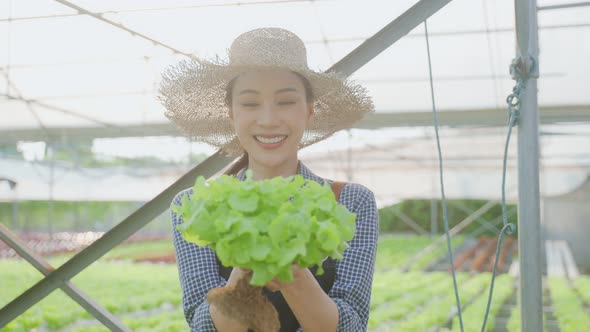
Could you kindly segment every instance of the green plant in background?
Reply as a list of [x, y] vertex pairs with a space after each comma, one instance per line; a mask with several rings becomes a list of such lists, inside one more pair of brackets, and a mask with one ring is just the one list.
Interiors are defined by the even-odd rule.
[[570, 332], [587, 331], [590, 326], [590, 316], [584, 309], [583, 302], [570, 285], [568, 280], [564, 278], [554, 277], [549, 277], [547, 281], [552, 303], [555, 310], [554, 314], [557, 320], [560, 332]]
[[[406, 215], [414, 221], [421, 227], [426, 230], [431, 229], [431, 200], [417, 199], [410, 199], [391, 206], [384, 207], [379, 210], [380, 222], [380, 230], [382, 233], [415, 231], [402, 221], [396, 212], [398, 211]], [[449, 223], [449, 227], [452, 227], [469, 216], [472, 212], [477, 210], [487, 202], [483, 200], [447, 200], [447, 212]], [[498, 203], [481, 215], [480, 219], [490, 222], [494, 220], [501, 222], [499, 218], [502, 214], [501, 205]], [[442, 233], [444, 229], [442, 218], [442, 210], [441, 201], [435, 201], [437, 212], [437, 225], [438, 233]], [[517, 224], [515, 209], [515, 205], [507, 205], [510, 220]], [[469, 233], [479, 230], [481, 226], [478, 222], [474, 222], [463, 231]], [[488, 230], [479, 234], [496, 235], [498, 234]]]
[[[188, 327], [182, 313], [182, 294], [178, 280], [177, 267], [173, 264], [132, 263], [129, 259], [155, 254], [171, 254], [175, 251], [171, 240], [153, 242], [120, 244], [110, 253], [73, 278], [72, 282], [113, 313], [134, 331], [185, 331]], [[395, 235], [380, 235], [377, 256], [377, 266], [381, 267], [374, 275], [370, 310], [369, 331], [430, 331], [433, 326], [442, 331], [451, 331], [443, 328], [454, 312], [455, 302], [451, 278], [447, 272], [401, 271], [401, 267], [414, 259], [416, 252], [431, 242], [427, 236]], [[4, 331], [29, 331], [33, 330], [60, 331], [109, 331], [61, 291], [57, 290], [1, 329]], [[587, 331], [585, 322], [575, 320], [588, 315], [580, 301], [588, 298], [590, 283], [588, 276], [582, 276], [569, 282], [550, 282], [552, 304], [546, 303], [555, 308], [560, 301], [575, 305], [555, 313], [556, 318], [576, 331]], [[489, 273], [475, 274], [458, 272], [461, 299], [465, 310], [464, 323], [479, 332], [491, 277]], [[10, 259], [0, 259], [0, 307], [8, 303], [41, 279], [42, 275], [24, 260]], [[507, 293], [517, 292], [509, 275], [500, 275], [496, 281], [496, 288], [488, 321], [489, 325], [502, 316], [502, 310], [497, 310]], [[508, 331], [520, 331], [520, 313], [516, 305], [507, 324]], [[66, 262], [67, 257], [61, 256], [48, 259], [55, 268]], [[108, 256], [126, 259], [123, 261], [108, 261]], [[578, 318], [572, 317], [572, 313], [578, 313]], [[456, 330], [456, 320], [451, 327]]]
[[590, 304], [590, 276], [586, 275], [581, 275], [579, 276], [573, 280], [573, 284], [581, 298], [588, 304]]
[[299, 175], [284, 178], [280, 177], [258, 181], [253, 180], [251, 170], [244, 181], [225, 175], [208, 182], [202, 177], [197, 178], [191, 197], [184, 195], [180, 206], [174, 206], [173, 210], [183, 216], [184, 223], [180, 224], [178, 229], [186, 240], [201, 246], [208, 245], [215, 251], [224, 266], [236, 266], [253, 270], [251, 284], [261, 286], [276, 277], [287, 282], [293, 280], [291, 264], [295, 263], [303, 268], [318, 265], [318, 274], [322, 274], [321, 263], [327, 256], [337, 259], [342, 259], [342, 253], [354, 235], [356, 215], [350, 212], [343, 206], [337, 203], [330, 185], [326, 182], [323, 186], [314, 181], [308, 181]]
[[[497, 315], [505, 301], [512, 295], [514, 291], [513, 286], [514, 282], [513, 277], [507, 274], [504, 274], [497, 277], [495, 283], [493, 301], [491, 302], [490, 313], [491, 320], [489, 318], [486, 324], [485, 331], [493, 331], [496, 323], [493, 318]], [[465, 331], [480, 331], [483, 324], [483, 319], [482, 314], [486, 310], [488, 298], [486, 292], [484, 292], [476, 298], [474, 302], [467, 306], [466, 310], [464, 310], [463, 321]], [[453, 331], [460, 331], [460, 325], [458, 317], [454, 317], [452, 324]]]
[[[54, 232], [63, 231], [107, 231], [141, 206], [143, 202], [102, 202], [80, 201], [31, 201], [21, 201], [19, 202], [0, 202], [0, 222], [16, 231], [24, 231], [45, 232], [50, 230]], [[169, 234], [171, 229], [169, 211], [165, 211], [141, 231], [144, 232], [156, 232]]]
[[[75, 201], [52, 201], [51, 224], [52, 231], [84, 231], [91, 230], [106, 231], [115, 225], [141, 206], [142, 202], [97, 202]], [[23, 201], [18, 203], [6, 202], [0, 202], [0, 222], [10, 227], [14, 230], [29, 231], [48, 231], [49, 201]], [[431, 221], [430, 200], [408, 200], [392, 206], [384, 207], [379, 210], [381, 233], [406, 232], [414, 230], [408, 226], [394, 213], [392, 209], [397, 209], [407, 215], [425, 230], [429, 230]], [[464, 200], [449, 201], [448, 211], [450, 227], [452, 227], [469, 215], [463, 210], [458, 209], [453, 201], [474, 211], [486, 203], [484, 201]], [[141, 231], [151, 233], [170, 234], [170, 216], [169, 211], [165, 211]], [[482, 219], [491, 221], [501, 215], [499, 204], [482, 215]], [[481, 225], [476, 222], [466, 228], [465, 234], [478, 230]], [[440, 207], [440, 202], [438, 202], [438, 229], [439, 233], [443, 230]], [[496, 235], [488, 230], [480, 234]], [[509, 219], [516, 221], [516, 214], [512, 214]], [[509, 206], [509, 211], [513, 208]]]
[[[181, 292], [176, 265], [134, 264], [130, 262], [112, 262], [98, 261], [72, 279], [73, 283], [79, 287], [98, 303], [117, 316], [122, 317], [129, 313], [136, 313], [142, 310], [160, 310], [166, 302], [171, 314], [177, 317], [176, 324], [186, 324], [182, 316], [181, 301]], [[0, 330], [9, 332], [16, 331], [30, 331], [38, 329], [43, 326], [43, 330], [54, 331], [59, 331], [78, 320], [93, 318], [80, 305], [72, 300], [62, 290], [56, 290]], [[25, 261], [13, 259], [0, 259], [0, 279], [2, 283], [0, 289], [0, 307], [4, 306], [42, 278], [41, 274]], [[65, 261], [63, 258], [53, 258], [49, 260], [52, 266], [57, 267]], [[170, 331], [167, 329], [159, 329], [159, 331]], [[84, 331], [90, 327], [84, 327]]]

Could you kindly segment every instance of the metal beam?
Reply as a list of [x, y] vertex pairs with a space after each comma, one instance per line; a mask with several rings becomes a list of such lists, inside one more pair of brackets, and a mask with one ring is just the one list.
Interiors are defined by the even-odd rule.
[[[439, 126], [462, 127], [485, 126], [491, 127], [506, 126], [507, 122], [505, 109], [481, 109], [477, 110], [450, 110], [437, 112]], [[380, 112], [371, 114], [360, 121], [356, 128], [367, 129], [374, 129], [394, 127], [405, 127], [428, 126], [432, 126], [432, 112], [400, 112], [392, 113]], [[551, 106], [541, 108], [541, 120], [543, 124], [565, 123], [576, 122], [590, 122], [590, 106]]]
[[[480, 227], [467, 235], [468, 237], [475, 238], [477, 237], [485, 231], [484, 228]], [[495, 218], [491, 221], [490, 222], [492, 225], [497, 226], [501, 223], [503, 222], [503, 215], [501, 214]], [[512, 207], [511, 209], [507, 211], [507, 219], [511, 219], [513, 215], [516, 211], [516, 207]]]
[[368, 39], [333, 66], [326, 71], [332, 71], [339, 72], [349, 76], [369, 61], [378, 55], [398, 40], [406, 35], [422, 22], [431, 16], [452, 0], [421, 0], [374, 35]]
[[397, 216], [407, 225], [414, 230], [420, 235], [426, 235], [429, 233], [425, 230], [417, 223], [406, 214], [396, 208], [391, 208], [391, 211]]
[[[216, 153], [198, 165], [161, 193], [132, 214], [100, 238], [22, 294], [17, 298], [0, 310], [0, 326], [5, 325], [56, 289], [65, 280], [69, 280], [86, 267], [98, 259], [115, 246], [122, 242], [168, 208], [174, 196], [180, 191], [193, 185], [195, 178], [199, 175], [210, 177], [226, 166], [231, 160], [220, 151]], [[406, 34], [449, 2], [451, 0], [421, 0], [368, 40], [363, 43], [350, 54], [334, 65], [329, 70], [342, 73], [347, 77], [376, 56], [387, 47]], [[391, 33], [395, 38], [387, 38], [386, 33]], [[55, 0], [61, 3], [67, 3], [63, 0]], [[83, 10], [75, 5], [76, 10]], [[96, 18], [104, 20], [101, 16]]]
[[[29, 107], [33, 106], [31, 105], [40, 106], [49, 109], [49, 110], [58, 112], [74, 117], [88, 121], [92, 123], [108, 127], [117, 127], [117, 125], [106, 122], [78, 112], [69, 110], [62, 107], [47, 104], [47, 103], [34, 99], [25, 98], [21, 96], [15, 96], [8, 94], [1, 94], [0, 92], [0, 96], [4, 96], [9, 100], [14, 100], [21, 101]], [[13, 85], [9, 83], [9, 85]]]
[[515, 6], [517, 53], [517, 59], [521, 59], [521, 69], [525, 73], [526, 85], [520, 97], [520, 112], [518, 126], [518, 217], [520, 268], [521, 313], [522, 312], [521, 328], [522, 332], [537, 332], [543, 330], [542, 271], [540, 224], [539, 160], [539, 120], [537, 90], [537, 79], [539, 71], [538, 60], [538, 45], [537, 4], [536, 0], [515, 0]]
[[[217, 7], [230, 7], [254, 5], [270, 5], [274, 4], [279, 5], [290, 3], [308, 3], [310, 0], [273, 0], [275, 1], [241, 1], [229, 3], [215, 3], [205, 4], [185, 5], [162, 7], [157, 7], [130, 9], [115, 10], [109, 11], [93, 12], [97, 15], [119, 14], [132, 13], [159, 12], [167, 11], [184, 10]], [[9, 18], [0, 19], [0, 22], [11, 21], [37, 20], [46, 19], [51, 19], [84, 15], [84, 13], [77, 12], [79, 13], [65, 14], [43, 15]], [[318, 0], [312, 0], [310, 1], [320, 1]]]
[[[481, 216], [476, 219], [476, 221], [480, 226], [480, 228], [485, 228], [495, 234], [498, 234], [500, 230], [491, 222], [485, 219]], [[452, 206], [453, 205], [460, 210], [468, 214], [469, 215], [473, 213], [474, 213], [474, 211], [468, 208], [462, 201], [458, 200], [454, 200], [449, 202]]]
[[541, 6], [537, 7], [537, 11], [550, 10], [561, 9], [570, 8], [581, 7], [590, 6], [590, 2], [581, 2], [577, 3], [573, 3], [556, 5]]
[[192, 55], [188, 53], [179, 50], [173, 47], [152, 38], [148, 36], [128, 28], [121, 24], [110, 20], [99, 14], [97, 14], [86, 9], [76, 5], [68, 1], [62, 0], [53, 0], [63, 5], [73, 9], [77, 11], [81, 14], [84, 14], [106, 23], [129, 33], [133, 36], [136, 36], [146, 40], [156, 45], [161, 46], [175, 53], [180, 54], [187, 56], [192, 57]]
[[[65, 281], [60, 287], [62, 290], [91, 314], [106, 327], [112, 331], [121, 332], [132, 332], [119, 319], [86, 294], [74, 284], [69, 281]], [[20, 256], [26, 260], [45, 276], [49, 275], [54, 269], [44, 258], [28, 248], [26, 244], [21, 240], [5, 226], [0, 223], [0, 237], [3, 241], [17, 252]]]
[[438, 232], [438, 201], [434, 196], [434, 185], [432, 194], [433, 198], [431, 198], [431, 210], [430, 214], [431, 222], [431, 237], [435, 237]]
[[198, 165], [158, 195], [105, 234], [36, 284], [0, 310], [0, 326], [4, 326], [54, 290], [62, 285], [65, 280], [69, 280], [82, 270], [101, 257], [114, 247], [145, 226], [169, 207], [170, 203], [176, 194], [182, 190], [191, 187], [194, 183], [195, 178], [199, 175], [210, 177], [225, 166], [232, 160], [219, 151]]
[[[47, 135], [51, 139], [57, 141], [68, 138], [83, 139], [152, 136], [183, 136], [173, 124], [169, 123], [156, 123], [137, 125], [99, 127], [95, 126], [89, 127], [46, 127], [46, 134], [41, 133], [38, 129], [21, 129], [17, 128], [0, 130], [0, 143], [5, 144], [21, 141], [42, 141]], [[454, 110], [442, 111], [438, 113], [438, 119], [441, 126], [460, 127], [493, 127], [506, 126], [506, 115], [505, 110], [491, 109], [478, 109], [474, 110]], [[361, 129], [372, 129], [402, 127], [426, 127], [432, 125], [432, 112], [391, 112], [381, 111], [377, 113], [369, 114], [354, 127]], [[550, 106], [539, 108], [541, 124], [572, 123], [576, 122], [585, 123], [590, 123], [590, 105], [582, 105], [578, 106]]]

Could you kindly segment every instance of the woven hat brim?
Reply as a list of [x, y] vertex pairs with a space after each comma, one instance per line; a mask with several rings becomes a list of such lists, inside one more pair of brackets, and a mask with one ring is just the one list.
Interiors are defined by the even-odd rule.
[[311, 126], [307, 128], [300, 143], [299, 149], [325, 139], [340, 130], [352, 127], [368, 113], [374, 112], [374, 105], [365, 88], [334, 73], [318, 73], [306, 68], [290, 68], [283, 66], [233, 66], [222, 62], [218, 63], [193, 59], [188, 59], [168, 68], [164, 73], [160, 87], [160, 100], [166, 108], [165, 116], [175, 123], [180, 130], [193, 141], [204, 142], [223, 149], [227, 154], [234, 156], [241, 155], [244, 151], [236, 137], [234, 130], [229, 120], [229, 109], [225, 102], [226, 88], [229, 82], [242, 73], [255, 70], [291, 70], [300, 74], [308, 79], [312, 87], [315, 98], [313, 103], [314, 109], [314, 120]]

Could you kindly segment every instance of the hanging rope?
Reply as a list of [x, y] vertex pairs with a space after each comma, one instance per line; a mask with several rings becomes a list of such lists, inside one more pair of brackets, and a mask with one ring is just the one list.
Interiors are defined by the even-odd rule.
[[[498, 261], [505, 234], [511, 235], [515, 232], [516, 226], [512, 223], [508, 223], [505, 198], [505, 187], [508, 150], [513, 127], [517, 124], [518, 120], [522, 92], [525, 88], [529, 76], [536, 64], [531, 57], [527, 63], [522, 57], [518, 57], [511, 62], [510, 71], [512, 77], [516, 82], [512, 92], [506, 100], [508, 107], [508, 133], [504, 150], [502, 174], [502, 207], [503, 227], [500, 232], [496, 252], [488, 300], [481, 331], [484, 332], [486, 325], [492, 300]], [[438, 154], [443, 216], [450, 262], [457, 308], [461, 331], [464, 332], [461, 307], [453, 259], [447, 214], [443, 175], [443, 161], [438, 128], [438, 121], [435, 101], [431, 59], [428, 30], [426, 21], [424, 21], [425, 34], [428, 63], [434, 125]]]
[[530, 73], [536, 64], [532, 61], [528, 62], [531, 68], [524, 67], [525, 63], [523, 58], [519, 56], [512, 61], [510, 68], [510, 74], [516, 83], [511, 94], [507, 97], [506, 102], [508, 106], [508, 132], [504, 152], [502, 175], [502, 205], [503, 227], [500, 233], [497, 247], [488, 301], [481, 332], [485, 331], [485, 328], [491, 304], [498, 261], [500, 252], [504, 239], [505, 234], [511, 235], [515, 232], [516, 227], [513, 223], [509, 223], [507, 219], [505, 196], [505, 188], [508, 148], [513, 128], [517, 123], [519, 116], [521, 97]]
[[424, 22], [426, 45], [428, 61], [429, 75], [430, 86], [435, 135], [436, 139], [439, 163], [439, 174], [441, 190], [443, 218], [450, 261], [454, 289], [461, 331], [463, 331], [463, 325], [460, 301], [457, 283], [450, 237], [449, 232], [444, 184], [443, 177], [443, 161], [438, 128], [438, 121], [435, 102], [434, 88], [433, 84], [432, 65], [430, 51], [427, 21], [425, 20]]

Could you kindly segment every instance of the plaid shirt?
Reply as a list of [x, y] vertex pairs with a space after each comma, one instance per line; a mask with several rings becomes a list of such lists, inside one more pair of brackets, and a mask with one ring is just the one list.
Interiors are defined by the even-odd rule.
[[[342, 188], [339, 203], [344, 205], [348, 210], [357, 214], [355, 236], [349, 243], [349, 247], [343, 253], [344, 259], [336, 261], [336, 275], [334, 283], [328, 295], [336, 304], [339, 313], [338, 332], [353, 332], [366, 331], [369, 314], [372, 284], [378, 236], [378, 213], [373, 192], [360, 184], [348, 183]], [[183, 294], [183, 306], [186, 319], [192, 331], [207, 332], [216, 332], [215, 328], [209, 312], [209, 305], [206, 299], [208, 291], [212, 288], [221, 287], [226, 284], [226, 280], [219, 275], [215, 253], [208, 246], [200, 247], [184, 240], [176, 229], [177, 224], [182, 223], [181, 217], [171, 212], [173, 228], [173, 238], [179, 272], [179, 277]], [[310, 171], [301, 161], [298, 173], [308, 180], [313, 180], [323, 185], [324, 180]], [[192, 187], [177, 194], [171, 205], [180, 205], [182, 196], [186, 194], [191, 195]], [[245, 172], [241, 172], [237, 177], [241, 180], [245, 180]], [[300, 327], [297, 331], [304, 331]]]

